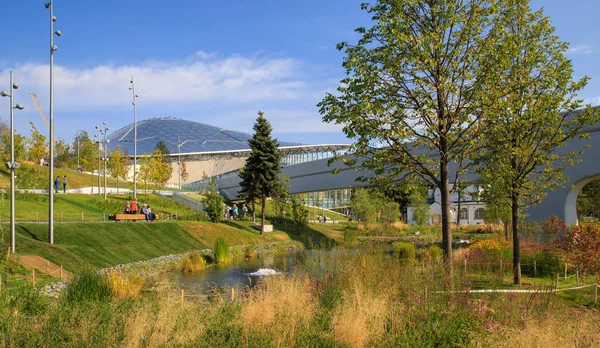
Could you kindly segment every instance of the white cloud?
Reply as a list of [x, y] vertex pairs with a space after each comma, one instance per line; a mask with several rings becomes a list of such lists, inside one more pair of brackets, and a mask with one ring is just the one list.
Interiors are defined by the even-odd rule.
[[[130, 77], [135, 75], [136, 93], [145, 104], [186, 103], [218, 102], [225, 103], [244, 103], [260, 101], [270, 101], [294, 100], [301, 97], [309, 87], [300, 77], [301, 63], [291, 58], [264, 59], [252, 59], [240, 56], [235, 56], [219, 59], [212, 54], [199, 51], [191, 58], [178, 62], [158, 61], [147, 61], [138, 66], [126, 65], [102, 65], [86, 68], [72, 68], [55, 64], [55, 108], [65, 111], [83, 111], [129, 105], [131, 95], [128, 89]], [[24, 91], [36, 93], [42, 105], [48, 98], [49, 69], [47, 64], [25, 63], [14, 69], [15, 79], [19, 81]], [[8, 80], [8, 69], [0, 70], [0, 81]]]
[[566, 52], [566, 53], [575, 54], [593, 54], [594, 52], [594, 46], [592, 45], [577, 45], [570, 47]]

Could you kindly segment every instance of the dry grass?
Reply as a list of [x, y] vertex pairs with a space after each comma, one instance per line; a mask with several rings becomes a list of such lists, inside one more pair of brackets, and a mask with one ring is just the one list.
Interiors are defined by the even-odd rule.
[[546, 317], [542, 319], [531, 319], [527, 321], [523, 327], [516, 327], [499, 330], [483, 341], [479, 341], [475, 340], [478, 346], [483, 347], [493, 346], [498, 347], [580, 347], [596, 347], [600, 346], [600, 313], [596, 310], [590, 310], [582, 308], [562, 308], [558, 311], [554, 311]]
[[388, 310], [388, 303], [386, 299], [378, 298], [371, 294], [366, 293], [360, 283], [356, 282], [350, 292], [344, 295], [345, 300], [334, 312], [332, 316], [332, 329], [337, 340], [352, 347], [364, 347], [371, 340], [375, 340], [381, 337], [385, 332], [385, 323]]
[[239, 317], [239, 324], [246, 334], [251, 333], [265, 334], [269, 331], [273, 336], [273, 343], [278, 346], [292, 344], [297, 330], [307, 326], [312, 318], [317, 306], [309, 290], [310, 282], [308, 276], [295, 276], [290, 278], [280, 277], [269, 277], [249, 294], [241, 310]]
[[108, 273], [107, 278], [111, 289], [114, 295], [117, 297], [126, 299], [131, 298], [138, 298], [143, 285], [143, 281], [141, 277], [138, 276], [126, 275], [111, 271]]
[[149, 303], [139, 307], [130, 317], [125, 328], [125, 338], [123, 346], [130, 347], [170, 347], [179, 346], [193, 342], [199, 338], [204, 332], [204, 310], [199, 303], [189, 302], [182, 303], [173, 297], [169, 298], [161, 298], [158, 302], [158, 307]]

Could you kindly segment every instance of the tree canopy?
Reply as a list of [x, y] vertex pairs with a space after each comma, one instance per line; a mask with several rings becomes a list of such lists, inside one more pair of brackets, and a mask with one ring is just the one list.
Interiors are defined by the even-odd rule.
[[243, 170], [239, 175], [241, 179], [240, 186], [241, 188], [240, 195], [253, 199], [260, 199], [262, 207], [261, 230], [261, 234], [264, 232], [265, 210], [266, 199], [272, 195], [279, 185], [279, 180], [278, 175], [281, 170], [281, 154], [278, 149], [279, 145], [276, 139], [271, 138], [272, 127], [264, 117], [264, 113], [259, 110], [258, 117], [253, 127], [254, 133], [252, 137], [248, 142], [251, 151], [250, 155], [247, 159]]

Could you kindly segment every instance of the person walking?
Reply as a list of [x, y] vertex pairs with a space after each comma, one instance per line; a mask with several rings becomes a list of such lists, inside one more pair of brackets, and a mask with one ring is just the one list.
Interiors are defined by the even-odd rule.
[[67, 177], [65, 176], [63, 176], [63, 193], [66, 193], [67, 181]]
[[55, 193], [58, 193], [59, 192], [60, 180], [58, 175], [54, 181], [55, 191]]
[[243, 203], [242, 210], [242, 219], [245, 219], [248, 211], [247, 207], [245, 203]]
[[135, 197], [131, 203], [131, 214], [137, 214], [138, 212], [138, 203], [136, 198]]
[[233, 214], [233, 220], [237, 220], [238, 216], [238, 209], [235, 203], [233, 205], [232, 213], [233, 211], [232, 216]]

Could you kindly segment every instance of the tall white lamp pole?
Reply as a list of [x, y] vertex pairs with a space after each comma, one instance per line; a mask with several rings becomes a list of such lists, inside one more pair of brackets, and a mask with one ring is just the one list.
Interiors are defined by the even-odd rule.
[[10, 97], [10, 137], [11, 155], [10, 162], [6, 162], [6, 166], [10, 171], [10, 249], [12, 253], [15, 253], [15, 241], [16, 237], [15, 232], [15, 169], [19, 169], [20, 163], [15, 162], [14, 149], [14, 109], [24, 110], [24, 107], [20, 104], [14, 106], [14, 90], [18, 89], [18, 84], [13, 81], [13, 73], [11, 70], [10, 75], [10, 79], [9, 92], [4, 91], [0, 92], [1, 97]]

